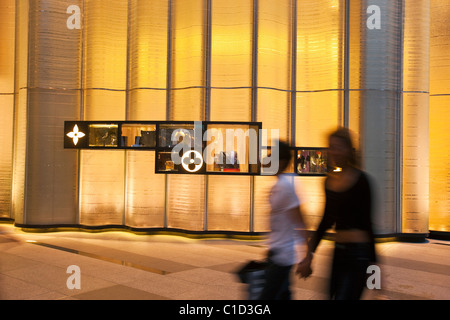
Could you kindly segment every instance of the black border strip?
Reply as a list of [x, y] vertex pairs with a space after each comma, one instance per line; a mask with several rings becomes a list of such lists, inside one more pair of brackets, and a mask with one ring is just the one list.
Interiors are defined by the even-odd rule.
[[114, 225], [92, 226], [72, 224], [39, 225], [20, 224], [15, 224], [15, 227], [21, 228], [25, 232], [35, 232], [39, 233], [72, 231], [97, 232], [120, 231], [135, 233], [141, 235], [168, 235], [181, 236], [194, 239], [207, 239], [216, 238], [240, 240], [263, 240], [267, 234], [266, 232], [250, 232], [228, 231], [198, 231], [174, 228], [139, 228], [121, 225]]

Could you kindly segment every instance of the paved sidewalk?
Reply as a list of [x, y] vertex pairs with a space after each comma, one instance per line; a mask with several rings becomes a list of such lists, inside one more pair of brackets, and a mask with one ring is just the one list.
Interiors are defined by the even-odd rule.
[[[246, 298], [246, 286], [239, 282], [234, 272], [241, 265], [251, 259], [262, 259], [266, 251], [264, 241], [243, 241], [218, 239], [194, 240], [178, 236], [160, 236], [138, 235], [126, 232], [108, 232], [94, 233], [78, 232], [26, 233], [8, 224], [2, 224], [0, 238], [0, 300], [48, 300], [71, 299], [90, 300], [94, 299], [111, 300], [240, 300]], [[450, 300], [450, 241], [429, 240], [425, 243], [410, 243], [390, 242], [377, 244], [382, 278], [382, 290], [366, 290], [363, 299], [379, 299], [412, 300], [423, 299]], [[318, 248], [313, 265], [314, 275], [307, 280], [300, 280], [293, 275], [293, 298], [299, 300], [325, 300], [333, 245], [331, 241], [323, 241]], [[80, 267], [81, 289], [69, 289], [67, 283], [71, 274], [67, 273], [68, 267], [73, 265]], [[20, 241], [11, 241], [7, 234]]]

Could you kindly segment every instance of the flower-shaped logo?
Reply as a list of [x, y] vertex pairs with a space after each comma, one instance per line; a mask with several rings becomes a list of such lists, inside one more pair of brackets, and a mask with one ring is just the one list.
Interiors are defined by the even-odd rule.
[[79, 129], [77, 125], [75, 125], [73, 131], [73, 132], [68, 133], [67, 136], [72, 139], [75, 146], [76, 146], [79, 140], [80, 139], [86, 136], [85, 135], [83, 132], [79, 131]]
[[192, 150], [185, 153], [182, 158], [182, 165], [185, 170], [192, 173], [199, 171], [202, 168], [203, 164], [203, 157], [198, 151]]

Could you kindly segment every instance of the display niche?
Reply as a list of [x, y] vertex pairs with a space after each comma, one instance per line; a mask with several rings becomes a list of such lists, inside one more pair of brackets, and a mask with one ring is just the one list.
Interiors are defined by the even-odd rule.
[[[260, 161], [270, 154], [270, 146], [261, 143], [260, 137], [262, 124], [258, 122], [191, 122], [169, 121], [117, 121], [66, 121], [64, 127], [64, 145], [66, 149], [150, 150], [156, 152], [155, 172], [163, 174], [197, 174], [220, 175], [267, 175], [267, 168]], [[299, 175], [306, 176], [325, 176], [329, 170], [327, 160], [327, 148], [307, 148], [295, 147], [293, 171]]]
[[261, 175], [259, 137], [262, 124], [257, 122], [191, 122], [169, 121], [145, 121], [141, 122], [133, 121], [102, 121], [98, 122], [90, 121], [65, 121], [64, 144], [65, 149], [116, 150], [146, 150], [155, 151], [155, 172], [163, 174], [205, 174], [228, 175]]

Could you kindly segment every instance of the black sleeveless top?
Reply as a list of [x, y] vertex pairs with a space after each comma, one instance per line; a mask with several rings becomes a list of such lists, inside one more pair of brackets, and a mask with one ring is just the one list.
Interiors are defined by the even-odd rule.
[[367, 176], [364, 172], [360, 171], [360, 176], [355, 184], [347, 190], [341, 192], [337, 192], [325, 189], [326, 201], [324, 214], [320, 224], [310, 244], [311, 251], [314, 252], [318, 245], [324, 235], [325, 231], [335, 225], [335, 230], [345, 230], [356, 229], [366, 231], [370, 238], [373, 262], [375, 261], [374, 238], [371, 218], [372, 212], [372, 200], [370, 184]]

